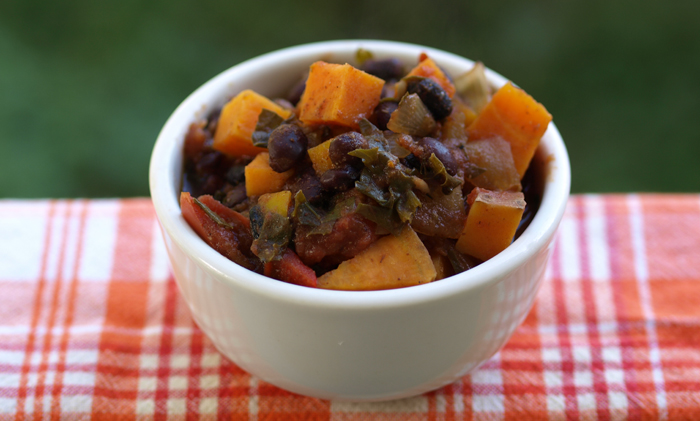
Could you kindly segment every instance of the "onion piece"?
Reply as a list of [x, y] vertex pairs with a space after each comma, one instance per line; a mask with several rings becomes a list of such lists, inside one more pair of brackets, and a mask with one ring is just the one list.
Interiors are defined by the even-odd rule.
[[456, 89], [459, 94], [472, 108], [478, 114], [484, 108], [491, 98], [491, 89], [485, 75], [485, 66], [480, 62], [476, 62], [472, 69], [457, 77], [454, 82]]
[[403, 96], [396, 111], [393, 112], [387, 126], [388, 129], [398, 133], [409, 134], [407, 135], [422, 137], [430, 134], [436, 129], [436, 123], [430, 112], [420, 99], [417, 94], [409, 94]]

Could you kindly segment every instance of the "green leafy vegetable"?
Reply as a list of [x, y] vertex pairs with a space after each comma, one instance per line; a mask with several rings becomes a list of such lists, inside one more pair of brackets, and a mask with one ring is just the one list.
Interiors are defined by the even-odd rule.
[[[395, 227], [410, 223], [421, 202], [412, 190], [415, 185], [413, 177], [413, 170], [402, 165], [396, 155], [391, 152], [392, 148], [382, 132], [365, 119], [359, 123], [363, 135], [368, 141], [370, 148], [366, 149], [358, 149], [348, 154], [362, 159], [364, 167], [360, 176], [355, 185], [358, 190], [375, 201], [380, 207], [362, 207], [364, 216], [384, 227], [394, 234], [397, 230]], [[380, 213], [379, 208], [385, 209]]]
[[366, 61], [373, 58], [373, 54], [371, 51], [361, 48], [360, 48], [356, 51], [355, 56], [355, 58], [358, 64], [358, 66], [362, 66], [365, 62]]
[[423, 172], [427, 178], [435, 178], [441, 183], [443, 194], [449, 194], [455, 188], [462, 184], [462, 180], [449, 174], [444, 165], [433, 153], [429, 158], [427, 162], [423, 167]]
[[273, 130], [283, 123], [284, 119], [275, 112], [263, 108], [260, 114], [254, 131], [252, 135], [252, 142], [254, 146], [267, 148], [267, 146], [270, 134]]
[[390, 192], [386, 191], [381, 187], [377, 183], [373, 177], [371, 171], [366, 168], [361, 173], [359, 180], [356, 181], [355, 185], [358, 190], [367, 196], [375, 200], [379, 204], [384, 207], [391, 208], [394, 202]]
[[311, 231], [306, 235], [324, 235], [329, 234], [332, 230], [336, 220], [346, 213], [354, 210], [355, 201], [351, 199], [346, 200], [337, 204], [328, 213], [320, 209], [315, 207], [307, 201], [301, 189], [295, 196], [295, 208], [293, 214], [300, 224], [313, 227]]
[[254, 239], [251, 250], [260, 260], [266, 263], [275, 260], [279, 260], [286, 250], [292, 235], [292, 227], [291, 222], [288, 218], [277, 213], [269, 211], [259, 204], [251, 208], [249, 215], [251, 222], [251, 227]]
[[388, 151], [388, 145], [383, 133], [383, 132], [366, 119], [362, 118], [359, 123], [360, 132], [367, 140], [369, 144], [370, 148], [377, 148], [383, 151]]
[[400, 196], [396, 204], [396, 210], [398, 214], [401, 221], [405, 223], [410, 223], [412, 220], [417, 208], [421, 206], [420, 200], [412, 190], [407, 190], [404, 194]]
[[393, 235], [399, 235], [406, 224], [402, 223], [394, 217], [393, 210], [378, 206], [365, 204], [360, 204], [357, 209], [357, 213], [371, 221], [375, 222], [379, 226], [385, 229]]
[[233, 230], [234, 228], [218, 215], [207, 206], [196, 198], [197, 197], [192, 196], [192, 198], [197, 205], [204, 211], [207, 216], [211, 219], [218, 225], [223, 227], [227, 229]]

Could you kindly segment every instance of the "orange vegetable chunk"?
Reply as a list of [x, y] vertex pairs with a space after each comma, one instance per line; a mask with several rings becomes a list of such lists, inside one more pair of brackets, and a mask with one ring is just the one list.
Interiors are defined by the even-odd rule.
[[251, 90], [244, 90], [226, 104], [222, 110], [214, 137], [213, 148], [226, 154], [237, 157], [246, 156], [254, 156], [267, 149], [254, 146], [252, 142], [252, 135], [257, 124], [258, 118], [263, 108], [274, 112], [286, 119], [291, 115], [291, 111], [279, 106], [267, 98]]
[[525, 207], [524, 195], [520, 192], [495, 192], [476, 187], [467, 198], [470, 208], [463, 231], [456, 244], [456, 248], [459, 252], [464, 253], [485, 261], [491, 258], [502, 251], [511, 244]]
[[324, 124], [345, 126], [358, 129], [360, 120], [369, 117], [379, 102], [383, 86], [385, 82], [381, 79], [357, 69], [348, 64], [332, 64], [319, 61], [311, 65], [304, 92], [298, 106], [300, 120], [304, 123], [310, 125], [317, 125]]
[[269, 166], [269, 154], [265, 151], [256, 156], [254, 160], [249, 163], [245, 168], [245, 180], [246, 192], [248, 196], [256, 196], [268, 193], [274, 193], [280, 191], [286, 182], [294, 173], [294, 169], [281, 173], [276, 172]]
[[291, 191], [286, 190], [284, 191], [279, 191], [275, 193], [268, 193], [261, 195], [258, 200], [258, 204], [264, 207], [267, 211], [277, 213], [277, 214], [286, 218], [288, 214], [289, 207], [291, 203], [292, 197]]
[[552, 118], [543, 105], [539, 103], [521, 89], [514, 86], [509, 82], [498, 90], [473, 123], [466, 129], [470, 140], [490, 138], [498, 135], [510, 143], [515, 165], [521, 179], [526, 171], [538, 145]]
[[450, 98], [452, 98], [457, 90], [453, 84], [438, 65], [429, 57], [423, 60], [408, 73], [406, 77], [413, 76], [420, 76], [432, 79], [442, 87]]
[[338, 268], [325, 274], [318, 279], [318, 287], [327, 289], [348, 290], [376, 290], [397, 288], [427, 283], [436, 279], [436, 272], [429, 253], [415, 232], [409, 227], [405, 227], [399, 236], [389, 235], [381, 238], [354, 257], [341, 263]]
[[312, 148], [308, 149], [308, 153], [312, 163], [313, 168], [318, 176], [322, 175], [323, 173], [332, 168], [333, 168], [333, 164], [330, 158], [329, 153], [329, 149], [332, 138], [326, 141]]

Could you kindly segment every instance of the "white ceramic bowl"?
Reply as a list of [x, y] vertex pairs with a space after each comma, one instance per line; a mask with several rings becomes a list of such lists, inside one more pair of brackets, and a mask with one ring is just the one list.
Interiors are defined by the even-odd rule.
[[[357, 48], [369, 49], [377, 57], [396, 57], [407, 63], [415, 63], [420, 52], [426, 52], [453, 76], [470, 69], [474, 62], [452, 54], [422, 46], [382, 41], [357, 40], [315, 43], [281, 50], [252, 59], [226, 70], [195, 91], [176, 109], [159, 134], [150, 162], [150, 188], [155, 210], [161, 225], [175, 278], [196, 322], [223, 354], [252, 375], [289, 391], [321, 398], [360, 401], [386, 400], [420, 394], [451, 383], [485, 361], [501, 348], [530, 310], [550, 256], [551, 243], [568, 199], [570, 184], [570, 168], [566, 148], [553, 122], [542, 139], [539, 153], [551, 158], [545, 161], [547, 175], [541, 207], [526, 231], [506, 250], [476, 268], [438, 282], [394, 290], [354, 292], [313, 289], [284, 283], [249, 271], [226, 259], [203, 242], [183, 219], [178, 202], [182, 174], [183, 142], [189, 124], [217, 108], [246, 87], [271, 97], [283, 95], [309, 65], [317, 60], [352, 63]], [[489, 70], [486, 76], [498, 87], [507, 79]]]

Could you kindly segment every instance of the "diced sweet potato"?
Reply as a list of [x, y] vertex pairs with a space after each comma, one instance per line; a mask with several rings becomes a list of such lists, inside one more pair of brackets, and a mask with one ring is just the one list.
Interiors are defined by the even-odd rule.
[[313, 168], [318, 176], [322, 175], [325, 172], [333, 167], [333, 164], [331, 160], [329, 155], [329, 151], [331, 140], [328, 140], [312, 148], [308, 149], [308, 154], [311, 160]]
[[475, 186], [490, 190], [500, 190], [521, 191], [520, 176], [515, 166], [511, 149], [508, 142], [499, 137], [469, 141], [464, 147], [470, 162], [485, 170], [482, 174], [468, 180]]
[[456, 91], [455, 87], [439, 66], [430, 58], [428, 56], [423, 60], [409, 72], [406, 77], [413, 76], [420, 76], [432, 79], [442, 87], [450, 98], [452, 98]]
[[254, 160], [249, 163], [245, 168], [245, 183], [247, 196], [255, 196], [267, 193], [272, 193], [280, 191], [286, 182], [294, 173], [294, 169], [281, 173], [276, 172], [269, 166], [269, 154], [265, 151], [256, 156]]
[[544, 107], [521, 89], [507, 83], [496, 92], [491, 100], [467, 129], [470, 140], [474, 140], [499, 136], [509, 142], [511, 146], [514, 162], [521, 179], [526, 171], [538, 145], [552, 117]]
[[348, 64], [332, 64], [319, 61], [311, 64], [309, 77], [306, 82], [306, 87], [298, 106], [300, 119], [304, 124], [315, 125], [325, 124], [346, 126], [357, 130], [360, 119], [369, 117], [379, 102], [384, 82], [383, 80], [355, 68]]
[[482, 260], [487, 260], [499, 253], [511, 244], [525, 207], [524, 195], [520, 192], [494, 192], [476, 187], [468, 197], [470, 208], [463, 231], [457, 242], [456, 247], [459, 252], [470, 255]]
[[254, 146], [252, 142], [252, 136], [260, 114], [263, 108], [275, 112], [283, 118], [287, 118], [291, 115], [291, 111], [281, 107], [263, 96], [251, 90], [244, 90], [226, 104], [222, 110], [214, 137], [213, 148], [229, 155], [237, 157], [244, 156], [254, 156], [267, 149]]
[[353, 258], [342, 263], [334, 270], [326, 273], [317, 280], [319, 288], [346, 290], [376, 290], [397, 288], [427, 283], [433, 281], [436, 276], [436, 272], [427, 250], [415, 232], [409, 227], [405, 227], [399, 236], [389, 235], [378, 240]]
[[288, 217], [288, 210], [291, 203], [292, 195], [290, 191], [286, 190], [273, 193], [262, 194], [258, 200], [258, 205], [263, 206], [267, 211], [276, 213], [284, 217]]

